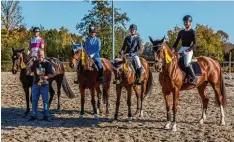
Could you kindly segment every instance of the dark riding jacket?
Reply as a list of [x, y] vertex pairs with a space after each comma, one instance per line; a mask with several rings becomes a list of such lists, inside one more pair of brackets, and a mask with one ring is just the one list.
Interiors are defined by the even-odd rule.
[[130, 35], [126, 37], [124, 41], [123, 46], [122, 45], [121, 51], [124, 51], [124, 54], [128, 53], [133, 54], [131, 53], [138, 55], [140, 54], [141, 45], [141, 41], [139, 37], [139, 36], [136, 35], [132, 37], [131, 35]]

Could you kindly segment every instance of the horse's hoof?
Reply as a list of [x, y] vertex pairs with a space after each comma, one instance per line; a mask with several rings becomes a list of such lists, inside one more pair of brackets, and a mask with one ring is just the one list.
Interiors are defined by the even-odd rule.
[[83, 119], [84, 118], [82, 114], [81, 116], [80, 114], [79, 119]]
[[132, 121], [132, 117], [128, 117], [128, 121], [131, 122]]
[[225, 121], [223, 120], [222, 119], [220, 124], [223, 126], [225, 125]]
[[177, 131], [177, 127], [175, 122], [172, 127], [172, 131], [176, 132]]
[[171, 122], [167, 122], [166, 126], [165, 124], [165, 129], [167, 130], [171, 129]]
[[98, 120], [99, 118], [97, 114], [93, 114], [95, 115], [93, 116], [95, 120]]
[[204, 119], [202, 119], [198, 122], [202, 125], [204, 124]]
[[138, 116], [142, 117], [143, 115], [143, 111], [144, 110], [140, 111], [140, 115]]

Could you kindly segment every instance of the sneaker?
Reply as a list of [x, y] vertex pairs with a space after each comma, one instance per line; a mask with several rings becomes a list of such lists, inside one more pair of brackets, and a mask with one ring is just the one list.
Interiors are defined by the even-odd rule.
[[48, 121], [48, 116], [43, 116], [43, 120], [45, 121]]
[[28, 121], [33, 121], [37, 119], [37, 117], [33, 116], [32, 115]]

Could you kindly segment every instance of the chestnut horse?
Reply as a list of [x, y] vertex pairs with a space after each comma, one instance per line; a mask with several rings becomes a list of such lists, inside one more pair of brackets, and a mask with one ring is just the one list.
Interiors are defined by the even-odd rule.
[[188, 84], [189, 83], [184, 84], [184, 76], [178, 64], [179, 59], [179, 55], [172, 52], [171, 50], [164, 41], [165, 37], [161, 40], [153, 40], [150, 36], [149, 38], [153, 45], [153, 50], [154, 52], [156, 65], [155, 66], [157, 71], [160, 71], [159, 80], [162, 87], [162, 92], [164, 96], [166, 104], [167, 116], [167, 123], [165, 127], [166, 129], [170, 129], [171, 122], [170, 107], [170, 99], [169, 97], [172, 92], [173, 96], [173, 123], [172, 130], [176, 132], [176, 119], [177, 107], [179, 98], [179, 94], [181, 90], [188, 90], [193, 88], [197, 88], [199, 93], [202, 100], [202, 116], [199, 122], [203, 124], [206, 117], [206, 112], [208, 104], [209, 99], [207, 97], [205, 93], [205, 88], [209, 82], [214, 89], [217, 102], [220, 107], [221, 115], [221, 125], [225, 125], [224, 114], [224, 110], [223, 108], [226, 104], [226, 100], [225, 85], [222, 73], [222, 70], [219, 62], [214, 59], [207, 57], [202, 56], [197, 58], [197, 61], [201, 68], [202, 74], [201, 76], [197, 77], [197, 81], [196, 85]]
[[[138, 114], [139, 109], [140, 111], [140, 116], [144, 115], [143, 114], [142, 105], [143, 107], [143, 101], [146, 96], [150, 93], [152, 85], [153, 79], [152, 73], [149, 68], [148, 62], [145, 59], [141, 58], [140, 57], [140, 61], [144, 69], [144, 71], [141, 76], [142, 85], [135, 85], [135, 78], [136, 80], [134, 69], [132, 69], [130, 64], [128, 63], [130, 62], [126, 62], [126, 58], [125, 57], [122, 59], [118, 58], [114, 60], [112, 64], [113, 66], [113, 70], [115, 75], [116, 91], [117, 97], [115, 115], [115, 120], [119, 119], [118, 118], [119, 107], [120, 103], [121, 93], [123, 87], [126, 88], [127, 92], [127, 96], [128, 114], [128, 121], [131, 121], [132, 119], [131, 106], [131, 102], [132, 88], [133, 88], [136, 94], [137, 100], [137, 110], [135, 114], [135, 115]], [[141, 101], [141, 103], [139, 103], [139, 102], [139, 97]], [[140, 89], [141, 87], [141, 91], [140, 93]]]
[[[98, 72], [93, 60], [88, 56], [85, 50], [82, 46], [81, 44], [76, 44], [72, 43], [73, 45], [72, 58], [70, 63], [70, 67], [73, 68], [78, 66], [78, 71], [77, 69], [79, 86], [81, 97], [81, 110], [79, 118], [83, 118], [84, 113], [85, 93], [85, 89], [89, 89], [91, 93], [91, 101], [93, 108], [94, 115], [94, 119], [98, 119], [97, 110], [95, 100], [95, 89], [97, 94], [98, 100], [97, 106], [99, 111], [101, 108], [101, 98], [100, 93], [101, 95], [101, 91], [100, 87], [101, 85], [97, 80], [97, 78]], [[103, 103], [106, 104], [106, 114], [109, 114], [109, 101], [108, 103], [110, 92], [110, 85], [112, 73], [112, 68], [111, 64], [107, 59], [103, 58], [101, 58], [102, 64], [103, 64], [104, 76], [104, 83], [102, 84], [103, 90]]]

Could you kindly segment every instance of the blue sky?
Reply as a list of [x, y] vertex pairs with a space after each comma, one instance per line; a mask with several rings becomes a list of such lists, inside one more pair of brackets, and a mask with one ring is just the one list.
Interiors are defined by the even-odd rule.
[[[187, 14], [192, 15], [194, 20], [193, 27], [195, 27], [196, 23], [207, 25], [211, 27], [216, 31], [221, 29], [229, 34], [229, 40], [234, 44], [234, 2], [205, 2], [201, 1], [197, 2], [164, 2], [154, 1], [142, 2], [138, 1], [134, 2], [117, 1], [114, 4], [116, 8], [120, 8], [122, 12], [126, 12], [130, 18], [130, 22], [127, 24], [127, 28], [132, 22], [138, 26], [138, 30], [144, 42], [149, 41], [148, 38], [149, 35], [156, 39], [161, 38], [168, 33], [167, 31], [177, 25], [181, 27], [183, 26], [182, 17]], [[66, 2], [64, 1], [53, 2], [43, 1], [38, 2], [30, 1], [21, 1], [22, 10], [28, 29], [32, 26], [37, 26], [41, 24], [47, 29], [54, 28], [58, 28], [62, 26], [66, 27], [70, 31], [74, 33], [78, 33], [75, 27], [78, 22], [80, 22], [84, 15], [92, 8], [91, 3], [79, 1]]]

